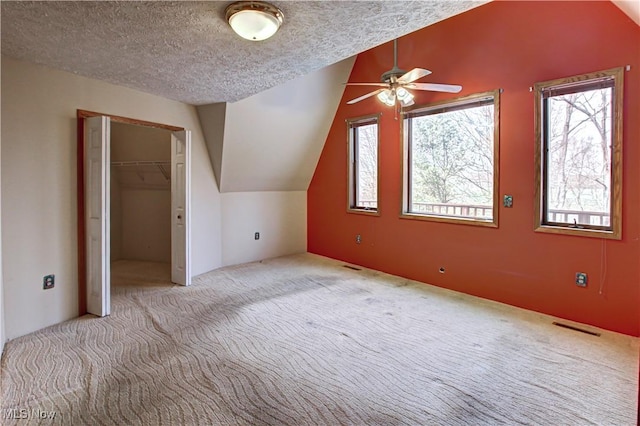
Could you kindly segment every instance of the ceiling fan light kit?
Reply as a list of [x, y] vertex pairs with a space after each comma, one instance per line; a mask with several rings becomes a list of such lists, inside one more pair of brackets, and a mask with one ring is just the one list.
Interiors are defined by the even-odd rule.
[[381, 92], [377, 95], [378, 99], [383, 103], [388, 106], [394, 106], [396, 102], [399, 102], [402, 107], [410, 106], [414, 104], [414, 96], [408, 91], [402, 87], [396, 89], [386, 89]]
[[409, 106], [414, 104], [414, 95], [412, 94], [403, 87], [401, 87], [396, 90], [396, 97], [403, 107]]
[[391, 90], [387, 89], [378, 94], [377, 96], [380, 101], [385, 104], [389, 106], [393, 106], [394, 105], [396, 100], [395, 96]]
[[375, 96], [383, 103], [388, 106], [393, 106], [399, 103], [401, 107], [407, 107], [414, 104], [414, 95], [407, 89], [437, 91], [440, 92], [457, 93], [462, 90], [462, 86], [445, 84], [429, 83], [413, 83], [417, 80], [430, 74], [431, 71], [421, 68], [415, 68], [408, 72], [400, 69], [397, 64], [397, 40], [394, 40], [394, 64], [392, 69], [382, 74], [380, 83], [347, 83], [347, 85], [370, 86], [384, 87], [351, 100], [346, 104], [354, 104], [370, 97]]
[[236, 34], [245, 39], [252, 41], [260, 41], [268, 39], [276, 33], [284, 21], [284, 17], [282, 11], [278, 8], [268, 3], [260, 1], [241, 1], [230, 4], [226, 9], [225, 13], [227, 21]]

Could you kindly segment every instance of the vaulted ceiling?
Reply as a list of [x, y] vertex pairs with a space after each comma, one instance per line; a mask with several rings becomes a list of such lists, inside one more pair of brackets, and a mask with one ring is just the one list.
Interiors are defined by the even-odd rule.
[[[196, 105], [220, 192], [305, 190], [308, 186], [353, 63], [353, 57], [359, 53], [485, 3], [490, 0], [273, 1], [285, 14], [285, 22], [277, 35], [263, 42], [246, 41], [235, 35], [225, 20], [224, 10], [231, 1], [155, 2], [5, 1], [1, 3], [1, 43], [3, 55]], [[615, 4], [640, 25], [640, 0], [612, 0]]]
[[225, 7], [232, 2], [210, 1], [184, 2], [103, 2], [57, 1], [53, 2], [1, 1], [2, 54], [12, 57], [196, 105], [224, 102], [234, 102], [355, 55], [360, 52], [487, 2], [488, 0], [455, 1], [273, 1], [283, 11], [285, 18], [281, 30], [272, 38], [263, 42], [252, 42], [241, 39], [231, 30], [224, 17]]

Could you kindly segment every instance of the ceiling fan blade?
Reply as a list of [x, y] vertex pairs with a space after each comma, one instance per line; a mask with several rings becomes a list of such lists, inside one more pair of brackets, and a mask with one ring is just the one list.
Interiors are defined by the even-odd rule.
[[412, 82], [430, 74], [431, 74], [431, 71], [426, 69], [420, 68], [415, 68], [410, 71], [399, 77], [397, 81], [402, 84]]
[[458, 85], [441, 84], [433, 83], [411, 83], [403, 86], [406, 88], [421, 90], [437, 91], [440, 92], [457, 93], [462, 90], [462, 86]]
[[372, 86], [383, 87], [387, 87], [389, 86], [388, 83], [345, 83], [345, 85], [356, 86]]
[[354, 104], [360, 101], [376, 95], [381, 92], [388, 89], [379, 89], [372, 92], [370, 92], [357, 98], [351, 100], [346, 103], [348, 104]]

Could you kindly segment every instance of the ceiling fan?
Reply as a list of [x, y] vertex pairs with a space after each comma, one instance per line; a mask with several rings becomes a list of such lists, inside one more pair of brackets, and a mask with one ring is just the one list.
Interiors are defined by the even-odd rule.
[[410, 93], [408, 89], [435, 91], [441, 92], [456, 93], [460, 92], [463, 86], [455, 85], [431, 83], [415, 83], [415, 81], [432, 73], [431, 71], [421, 68], [415, 68], [408, 72], [398, 68], [397, 61], [397, 38], [394, 42], [394, 64], [392, 69], [386, 72], [381, 75], [381, 82], [377, 83], [346, 83], [347, 85], [360, 86], [377, 86], [382, 88], [348, 101], [347, 104], [353, 104], [376, 95], [380, 101], [389, 106], [394, 106], [398, 101], [403, 108], [414, 104], [414, 95]]

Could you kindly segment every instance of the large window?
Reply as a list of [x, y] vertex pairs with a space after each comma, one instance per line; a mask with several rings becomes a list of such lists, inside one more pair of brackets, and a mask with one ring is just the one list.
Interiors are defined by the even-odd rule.
[[378, 177], [379, 173], [378, 164], [379, 140], [378, 115], [347, 120], [349, 148], [349, 177], [348, 186], [349, 190], [348, 211], [354, 212], [378, 214]]
[[535, 84], [536, 136], [536, 231], [603, 237], [619, 239], [621, 235], [621, 217], [622, 93], [623, 69], [612, 70]]
[[404, 113], [403, 128], [405, 142], [404, 171], [403, 217], [498, 227], [498, 204], [499, 124], [499, 91], [492, 91], [425, 106], [416, 107]]

